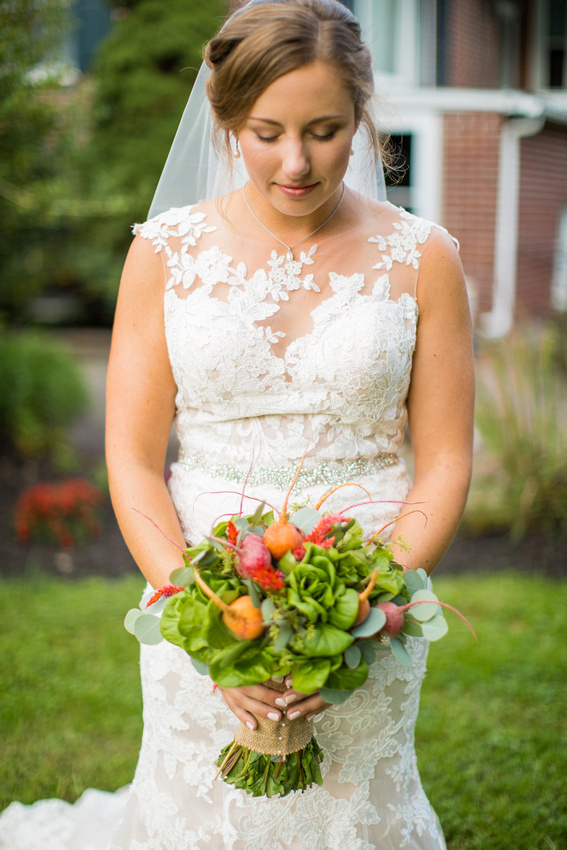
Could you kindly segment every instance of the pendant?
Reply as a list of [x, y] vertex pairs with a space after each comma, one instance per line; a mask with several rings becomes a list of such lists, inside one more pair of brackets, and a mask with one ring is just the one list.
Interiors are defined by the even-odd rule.
[[291, 250], [288, 250], [287, 255], [286, 257], [288, 261], [293, 261], [293, 254]]

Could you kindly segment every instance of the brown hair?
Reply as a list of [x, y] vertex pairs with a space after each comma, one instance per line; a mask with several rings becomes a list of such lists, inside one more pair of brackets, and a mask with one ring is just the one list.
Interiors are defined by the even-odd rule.
[[207, 81], [207, 91], [216, 125], [217, 137], [223, 135], [227, 150], [230, 154], [230, 137], [245, 120], [256, 100], [268, 86], [281, 76], [318, 60], [328, 62], [338, 70], [354, 104], [356, 124], [366, 128], [375, 157], [380, 151], [380, 137], [369, 108], [374, 92], [371, 53], [362, 41], [360, 25], [352, 13], [337, 0], [265, 0], [236, 12], [205, 48], [204, 59], [212, 73]]

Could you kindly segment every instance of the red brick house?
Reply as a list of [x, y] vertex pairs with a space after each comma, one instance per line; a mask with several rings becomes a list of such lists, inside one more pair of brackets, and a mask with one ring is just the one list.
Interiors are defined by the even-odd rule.
[[558, 310], [567, 311], [567, 0], [353, 0], [347, 3], [357, 15], [373, 48], [378, 86], [391, 108], [384, 111], [385, 123], [396, 141], [401, 136], [409, 170], [402, 184], [391, 190], [390, 199], [446, 226], [458, 239], [479, 330], [493, 337], [508, 332], [516, 316], [548, 317]]

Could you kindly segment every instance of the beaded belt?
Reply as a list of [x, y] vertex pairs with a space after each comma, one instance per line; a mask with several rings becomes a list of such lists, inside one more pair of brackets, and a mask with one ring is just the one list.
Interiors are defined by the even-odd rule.
[[[310, 469], [301, 469], [296, 485], [303, 487], [321, 484], [331, 486], [347, 482], [360, 475], [370, 475], [380, 470], [397, 465], [400, 459], [396, 453], [379, 452], [373, 458], [367, 459], [359, 458], [343, 464], [323, 461]], [[228, 464], [212, 464], [204, 455], [194, 455], [188, 456], [180, 454], [179, 462], [185, 469], [199, 469], [214, 477], [219, 477], [243, 484], [248, 476], [248, 485], [255, 486], [270, 484], [282, 489], [288, 489], [297, 470], [288, 466], [273, 468], [253, 468], [249, 475], [248, 472]]]

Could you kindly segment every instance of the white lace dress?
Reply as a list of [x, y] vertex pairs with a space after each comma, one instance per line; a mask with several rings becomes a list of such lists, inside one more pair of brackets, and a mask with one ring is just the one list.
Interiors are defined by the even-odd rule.
[[[163, 258], [165, 274], [165, 327], [172, 368], [178, 389], [176, 425], [181, 447], [180, 461], [173, 466], [170, 488], [188, 542], [200, 540], [219, 516], [238, 512], [247, 474], [245, 509], [254, 509], [254, 496], [279, 508], [305, 447], [308, 453], [291, 501], [313, 503], [334, 484], [352, 480], [364, 485], [378, 503], [351, 508], [366, 530], [376, 530], [398, 514], [411, 484], [398, 452], [404, 441], [407, 396], [418, 320], [416, 294], [420, 265], [432, 240], [448, 238], [441, 228], [383, 203], [363, 227], [296, 248], [291, 261], [266, 242], [235, 236], [212, 204], [172, 210], [136, 228]], [[110, 843], [111, 850], [328, 850], [439, 850], [446, 847], [439, 824], [421, 786], [414, 748], [414, 731], [427, 652], [426, 642], [411, 638], [412, 669], [401, 667], [383, 647], [366, 683], [342, 705], [330, 708], [316, 722], [316, 736], [325, 753], [322, 769], [324, 785], [280, 799], [250, 798], [215, 778], [214, 760], [239, 724], [209, 680], [197, 674], [185, 652], [167, 643], [142, 648], [144, 734], [137, 771], [122, 812], [122, 821]], [[33, 814], [22, 806], [0, 820], [0, 847], [50, 850], [91, 847], [85, 830], [83, 843], [18, 844], [18, 824]], [[325, 504], [334, 510], [368, 500], [355, 486], [340, 489]]]

